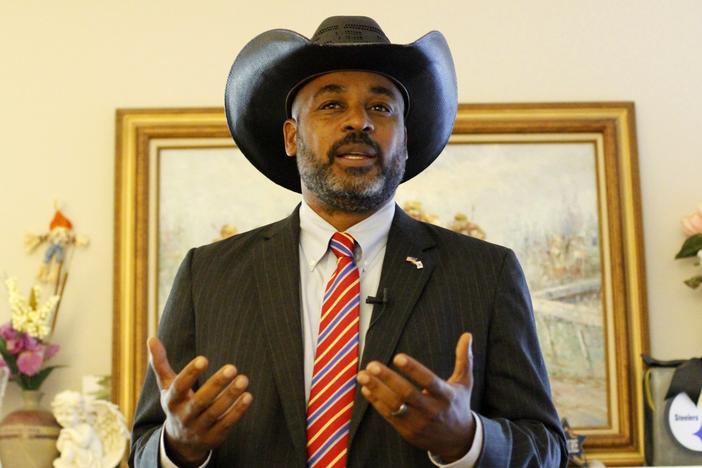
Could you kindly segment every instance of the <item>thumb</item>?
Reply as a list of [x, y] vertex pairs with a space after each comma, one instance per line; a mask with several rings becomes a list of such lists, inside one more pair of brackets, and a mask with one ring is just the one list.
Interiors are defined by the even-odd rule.
[[448, 380], [449, 383], [454, 383], [463, 385], [468, 387], [472, 387], [473, 380], [472, 375], [473, 360], [472, 349], [472, 334], [468, 333], [463, 333], [459, 339], [456, 348], [456, 357], [454, 370], [452, 375]]
[[159, 389], [163, 390], [169, 387], [176, 375], [171, 367], [167, 357], [166, 349], [158, 338], [154, 336], [149, 338], [147, 342], [150, 357], [149, 361], [153, 369], [158, 383]]

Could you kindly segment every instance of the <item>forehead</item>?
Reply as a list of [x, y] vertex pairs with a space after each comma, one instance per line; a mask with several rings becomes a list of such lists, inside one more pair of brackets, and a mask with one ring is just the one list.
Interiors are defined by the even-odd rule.
[[392, 80], [383, 75], [371, 72], [350, 70], [351, 71], [337, 71], [324, 74], [314, 78], [301, 87], [294, 98], [293, 105], [301, 101], [312, 99], [326, 93], [335, 93], [340, 94], [350, 92], [361, 91], [370, 92], [376, 94], [386, 94], [390, 97], [402, 101], [402, 95], [398, 88]]

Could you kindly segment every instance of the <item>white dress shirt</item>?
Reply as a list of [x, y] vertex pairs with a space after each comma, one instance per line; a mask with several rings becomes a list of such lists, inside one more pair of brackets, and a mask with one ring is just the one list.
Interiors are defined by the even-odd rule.
[[[304, 354], [304, 377], [306, 402], [309, 397], [323, 297], [326, 284], [336, 268], [336, 257], [328, 248], [329, 240], [337, 230], [322, 218], [303, 201], [300, 208], [300, 246], [299, 250]], [[365, 302], [366, 296], [375, 296], [377, 292], [390, 228], [395, 211], [395, 201], [391, 200], [370, 216], [346, 230], [355, 240], [357, 245], [354, 254], [356, 264], [359, 270], [360, 282], [359, 357], [363, 352], [366, 333], [369, 327], [373, 306]], [[450, 464], [443, 464], [439, 458], [428, 453], [431, 462], [438, 466], [452, 468], [469, 468], [474, 466], [481, 452], [482, 444], [482, 424], [475, 412], [476, 431], [472, 447], [463, 458]], [[166, 457], [163, 432], [162, 430], [160, 455], [162, 468], [178, 468]], [[209, 456], [201, 468], [208, 464]]]

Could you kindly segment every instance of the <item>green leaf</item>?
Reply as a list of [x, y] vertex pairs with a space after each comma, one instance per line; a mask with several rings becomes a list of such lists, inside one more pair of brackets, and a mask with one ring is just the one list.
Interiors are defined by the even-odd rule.
[[688, 286], [693, 289], [695, 289], [701, 285], [702, 283], [702, 275], [698, 276], [696, 276], [688, 279], [683, 282]]
[[38, 390], [44, 381], [50, 374], [55, 368], [66, 367], [57, 365], [58, 366], [50, 366], [45, 368], [41, 370], [36, 374], [32, 376], [24, 376], [26, 380], [26, 387], [21, 387], [27, 390]]
[[683, 258], [692, 257], [696, 256], [698, 251], [702, 249], [702, 234], [695, 234], [686, 240], [678, 253], [675, 258], [678, 259]]
[[23, 389], [27, 390], [31, 390], [34, 389], [30, 387], [29, 378], [26, 374], [18, 373], [16, 379], [19, 386]]
[[0, 339], [0, 354], [3, 358], [7, 365], [13, 375], [17, 373], [18, 369], [16, 363], [16, 356], [7, 350], [6, 343], [4, 339]]
[[54, 369], [58, 369], [65, 366], [50, 366], [44, 368], [32, 376], [31, 377], [27, 376], [27, 386], [26, 390], [39, 390], [39, 388], [44, 381]]

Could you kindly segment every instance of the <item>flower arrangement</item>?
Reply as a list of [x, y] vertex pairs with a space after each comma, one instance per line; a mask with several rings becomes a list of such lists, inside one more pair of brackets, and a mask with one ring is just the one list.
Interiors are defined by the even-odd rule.
[[[678, 259], [684, 258], [697, 257], [696, 266], [702, 265], [702, 202], [694, 212], [682, 219], [683, 230], [687, 238], [675, 258]], [[687, 286], [694, 289], [702, 284], [702, 274], [698, 274], [684, 281]]]
[[57, 366], [44, 367], [45, 362], [53, 357], [59, 351], [59, 346], [48, 342], [55, 323], [59, 295], [52, 295], [45, 303], [40, 303], [40, 288], [36, 286], [32, 288], [28, 297], [22, 296], [18, 290], [16, 280], [9, 278], [6, 282], [11, 312], [11, 320], [0, 326], [0, 366], [9, 368], [11, 374], [10, 379], [15, 382], [24, 390], [38, 390], [43, 382]]

